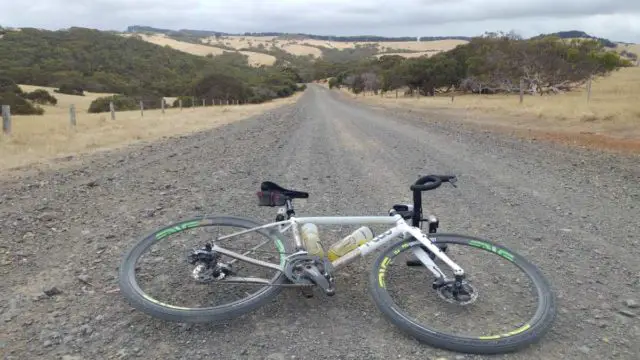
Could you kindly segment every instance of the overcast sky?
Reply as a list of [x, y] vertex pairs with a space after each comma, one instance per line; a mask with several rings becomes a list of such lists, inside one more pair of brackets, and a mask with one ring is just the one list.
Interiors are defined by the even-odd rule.
[[309, 33], [325, 35], [359, 35], [408, 36], [479, 35], [486, 31], [514, 30], [525, 37], [564, 30], [582, 30], [592, 35], [608, 38], [614, 41], [640, 42], [640, 0], [367, 0], [238, 0], [232, 1], [200, 0], [32, 0], [24, 1], [0, 0], [0, 26], [57, 29], [77, 26], [124, 31], [128, 25], [143, 25], [174, 29], [195, 29], [228, 32], [252, 32], [269, 31]]

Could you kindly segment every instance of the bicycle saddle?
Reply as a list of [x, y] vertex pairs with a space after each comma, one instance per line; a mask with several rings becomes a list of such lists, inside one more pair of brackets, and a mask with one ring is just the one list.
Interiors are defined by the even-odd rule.
[[300, 191], [286, 189], [274, 183], [269, 181], [261, 182], [261, 191], [267, 191], [280, 193], [285, 196], [291, 198], [298, 198], [303, 199], [309, 197], [309, 193]]

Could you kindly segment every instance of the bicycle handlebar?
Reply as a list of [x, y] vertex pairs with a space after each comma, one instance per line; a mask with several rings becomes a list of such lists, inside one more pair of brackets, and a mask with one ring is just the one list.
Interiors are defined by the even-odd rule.
[[455, 186], [454, 184], [457, 180], [456, 175], [428, 175], [419, 178], [410, 188], [413, 192], [413, 196], [414, 206], [412, 220], [412, 226], [417, 227], [419, 226], [422, 215], [422, 197], [420, 192], [434, 189], [440, 186], [444, 182], [448, 182]]
[[413, 191], [425, 191], [434, 189], [440, 186], [443, 182], [447, 182], [454, 183], [457, 179], [455, 175], [428, 175], [420, 178], [409, 188]]

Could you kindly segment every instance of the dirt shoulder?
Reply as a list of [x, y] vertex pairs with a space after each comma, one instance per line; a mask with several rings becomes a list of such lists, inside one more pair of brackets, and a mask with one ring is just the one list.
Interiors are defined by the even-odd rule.
[[570, 126], [561, 130], [559, 124], [555, 126], [545, 126], [548, 122], [535, 117], [520, 116], [516, 118], [502, 114], [492, 115], [485, 114], [478, 111], [450, 108], [434, 108], [409, 106], [405, 103], [385, 102], [373, 103], [359, 96], [358, 101], [362, 101], [375, 108], [392, 110], [404, 113], [409, 113], [429, 115], [439, 119], [445, 118], [449, 121], [456, 121], [468, 127], [507, 134], [520, 138], [537, 141], [549, 141], [574, 146], [613, 152], [629, 154], [640, 154], [640, 137], [633, 137], [628, 133], [615, 131], [602, 133], [589, 126]]
[[591, 96], [583, 89], [557, 95], [533, 96], [525, 96], [522, 104], [517, 95], [465, 95], [426, 97], [417, 97], [404, 96], [403, 91], [387, 93], [383, 96], [369, 94], [356, 96], [345, 89], [337, 90], [342, 96], [376, 107], [401, 112], [410, 112], [429, 115], [429, 118], [446, 118], [483, 129], [506, 133], [522, 138], [544, 141], [551, 141], [577, 146], [617, 152], [639, 154], [640, 150], [640, 113], [637, 104], [640, 99], [640, 67], [623, 69], [608, 76], [593, 81]]

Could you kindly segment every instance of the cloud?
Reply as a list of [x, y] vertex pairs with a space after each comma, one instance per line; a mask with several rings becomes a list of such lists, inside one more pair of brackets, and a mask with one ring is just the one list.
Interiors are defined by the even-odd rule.
[[509, 30], [515, 29], [525, 36], [564, 30], [583, 30], [591, 34], [616, 40], [640, 42], [640, 1], [624, 0], [400, 0], [391, 1], [371, 0], [366, 1], [356, 0], [260, 0], [226, 1], [184, 0], [179, 2], [163, 0], [32, 0], [26, 3], [4, 0], [0, 6], [0, 25], [53, 29], [81, 26], [113, 30], [124, 30], [127, 26], [136, 24], [176, 29], [185, 28], [234, 32], [257, 31], [275, 31], [343, 35], [357, 35], [362, 34], [396, 36], [461, 35], [474, 36], [486, 31]]

